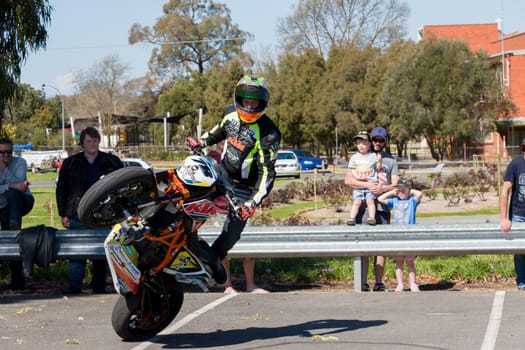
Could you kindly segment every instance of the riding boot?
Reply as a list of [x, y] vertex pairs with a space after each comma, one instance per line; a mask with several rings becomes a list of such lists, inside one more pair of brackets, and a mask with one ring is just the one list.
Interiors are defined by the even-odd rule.
[[219, 284], [224, 284], [227, 280], [227, 275], [225, 270], [221, 262], [217, 256], [213, 251], [206, 241], [199, 239], [196, 234], [190, 234], [188, 238], [188, 246], [191, 251], [201, 259], [203, 263], [210, 267], [214, 280]]

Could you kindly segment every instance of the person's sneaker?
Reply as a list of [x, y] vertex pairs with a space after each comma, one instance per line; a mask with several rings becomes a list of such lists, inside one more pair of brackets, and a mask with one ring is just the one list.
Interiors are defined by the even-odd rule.
[[377, 225], [376, 224], [376, 222], [375, 218], [370, 217], [368, 218], [367, 219], [367, 224], [373, 226]]
[[368, 292], [370, 291], [370, 287], [368, 283], [364, 283], [362, 287], [362, 291], [364, 292]]
[[420, 290], [418, 285], [414, 283], [410, 285], [410, 290], [413, 292], [419, 292]]
[[523, 283], [519, 283], [517, 287], [518, 291], [525, 291], [525, 284]]
[[374, 288], [373, 286], [373, 291], [384, 292], [388, 292], [388, 290], [384, 283], [380, 282], [381, 283], [375, 283]]
[[395, 290], [395, 292], [402, 292], [404, 289], [404, 285], [402, 284], [398, 284]]
[[349, 218], [348, 220], [347, 218], [346, 224], [350, 226], [354, 226], [355, 224], [355, 219], [353, 218]]

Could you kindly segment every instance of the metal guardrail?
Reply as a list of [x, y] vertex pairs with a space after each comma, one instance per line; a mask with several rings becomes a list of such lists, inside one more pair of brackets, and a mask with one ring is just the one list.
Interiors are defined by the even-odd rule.
[[[525, 254], [525, 223], [514, 223], [512, 231], [506, 234], [500, 231], [499, 224], [478, 224], [426, 225], [380, 225], [376, 226], [360, 225], [350, 227], [341, 225], [329, 226], [254, 226], [245, 228], [241, 239], [228, 254], [233, 258], [253, 257], [258, 258], [328, 257], [354, 256], [354, 289], [360, 292], [364, 280], [362, 275], [363, 259], [377, 255], [391, 256], [400, 255], [436, 256], [482, 254]], [[109, 230], [57, 230], [54, 247], [54, 257], [59, 260], [76, 259], [104, 259], [103, 242]], [[19, 248], [16, 239], [17, 231], [0, 231], [0, 259], [20, 259]], [[199, 231], [200, 237], [211, 243], [219, 232], [221, 228], [205, 227]]]

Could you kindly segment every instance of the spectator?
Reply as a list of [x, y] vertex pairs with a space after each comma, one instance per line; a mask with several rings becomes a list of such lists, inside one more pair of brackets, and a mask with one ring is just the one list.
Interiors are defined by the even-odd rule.
[[[386, 205], [393, 210], [393, 224], [415, 224], [416, 220], [416, 209], [421, 201], [423, 195], [421, 191], [412, 189], [412, 182], [402, 179], [397, 182], [397, 188], [385, 193], [378, 197], [378, 202]], [[396, 263], [396, 268], [395, 272], [397, 283], [396, 292], [400, 292], [404, 290], [403, 277], [403, 266], [405, 260], [409, 274], [409, 284], [411, 292], [419, 292], [419, 288], [416, 282], [415, 256], [395, 256], [393, 258]]]
[[[6, 138], [0, 138], [0, 225], [2, 230], [17, 230], [21, 229], [22, 223], [22, 217], [26, 215], [32, 210], [34, 203], [34, 198], [29, 188], [30, 183], [27, 180], [27, 163], [22, 157], [13, 156], [13, 144], [11, 140]], [[25, 277], [23, 271], [23, 264], [21, 260], [10, 260], [11, 280], [4, 288], [16, 290], [21, 290], [25, 288]]]
[[[239, 203], [238, 209], [230, 208], [221, 233], [211, 247], [221, 262], [225, 259], [228, 252], [239, 239], [248, 219], [255, 213], [256, 208], [272, 189], [275, 177], [274, 164], [281, 137], [280, 131], [270, 118], [265, 114], [269, 97], [265, 79], [261, 77], [245, 76], [238, 82], [234, 90], [234, 101], [225, 109], [221, 121], [199, 140], [190, 137], [186, 138], [186, 144], [191, 148], [211, 146], [225, 140], [225, 144], [221, 162], [228, 176], [233, 183], [233, 196]], [[220, 262], [213, 273], [220, 273]], [[226, 282], [226, 273], [223, 281]]]
[[[101, 176], [123, 167], [122, 163], [118, 157], [99, 150], [101, 136], [97, 129], [89, 127], [81, 131], [80, 138], [80, 145], [84, 150], [64, 160], [59, 173], [56, 191], [56, 198], [59, 215], [62, 219], [62, 225], [69, 229], [89, 229], [78, 220], [77, 208], [82, 196]], [[69, 264], [69, 279], [64, 294], [81, 294], [86, 268], [86, 260], [71, 260]], [[106, 288], [106, 280], [107, 268], [105, 260], [93, 260], [92, 265], [92, 274], [91, 287], [94, 293], [99, 294], [109, 292]]]
[[[501, 191], [499, 208], [500, 212], [500, 227], [502, 232], [508, 232], [511, 230], [512, 222], [525, 222], [525, 185], [523, 180], [525, 177], [525, 137], [519, 145], [521, 156], [515, 157], [509, 164], [506, 170]], [[525, 255], [519, 254], [515, 254], [514, 261], [515, 271], [517, 275], [516, 281], [518, 290], [525, 291]], [[510, 196], [510, 206], [509, 203], [509, 194]]]
[[[254, 270], [255, 260], [252, 258], [243, 258], [242, 262], [246, 280], [246, 291], [252, 293], [270, 293], [266, 290], [255, 285]], [[220, 196], [214, 200], [217, 208], [217, 213], [216, 218], [214, 221], [219, 224], [224, 223], [224, 220], [228, 211], [228, 204], [225, 196]], [[224, 292], [229, 294], [238, 292], [232, 286], [229, 258], [227, 257], [221, 261], [227, 274], [227, 280]], [[208, 155], [220, 163], [224, 145], [224, 141], [217, 143], [215, 149], [209, 152]]]
[[[351, 171], [347, 171], [345, 178], [345, 184], [353, 188], [360, 188], [364, 186], [370, 190], [374, 195], [378, 196], [393, 189], [392, 184], [397, 184], [400, 174], [396, 160], [388, 153], [384, 151], [388, 138], [386, 130], [381, 127], [376, 127], [371, 131], [370, 135], [373, 151], [381, 155], [381, 170], [378, 171], [378, 183], [364, 182], [355, 179]], [[374, 257], [374, 264], [375, 284], [373, 288], [374, 291], [388, 291], [382, 280], [384, 271], [385, 259], [382, 255]], [[390, 210], [381, 204], [376, 203], [376, 214], [375, 219], [377, 224], [390, 224]], [[362, 205], [356, 218], [356, 223], [361, 223], [364, 218], [368, 217], [365, 209]], [[363, 274], [365, 279], [367, 278], [369, 265], [368, 258], [363, 261]], [[362, 286], [363, 291], [369, 291], [370, 287], [366, 281]]]
[[[367, 132], [363, 131], [357, 134], [354, 138], [357, 148], [357, 152], [351, 156], [348, 167], [354, 179], [364, 182], [377, 182], [377, 173], [376, 171], [378, 164], [376, 153], [371, 152], [371, 145], [370, 138]], [[375, 202], [376, 196], [365, 187], [360, 188], [354, 188], [352, 192], [353, 201], [350, 213], [350, 217], [347, 221], [347, 225], [355, 226], [356, 217], [360, 208], [364, 201], [368, 210], [367, 224], [375, 226], [376, 222], [375, 218], [376, 210]]]

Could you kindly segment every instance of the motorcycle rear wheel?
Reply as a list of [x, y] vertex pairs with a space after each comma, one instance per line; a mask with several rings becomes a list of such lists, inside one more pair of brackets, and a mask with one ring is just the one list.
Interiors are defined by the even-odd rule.
[[154, 175], [149, 171], [145, 169], [136, 167], [125, 167], [112, 172], [99, 180], [85, 192], [78, 205], [78, 213], [80, 221], [91, 227], [100, 228], [110, 227], [117, 223], [127, 218], [124, 209], [135, 215], [138, 211], [137, 206], [155, 200], [158, 196], [158, 189]]
[[173, 280], [168, 282], [167, 292], [161, 295], [149, 289], [142, 286], [139, 292], [133, 295], [119, 297], [113, 308], [111, 321], [114, 330], [124, 341], [140, 341], [149, 339], [164, 329], [171, 323], [178, 313], [183, 303], [184, 296], [182, 287], [179, 283]]

